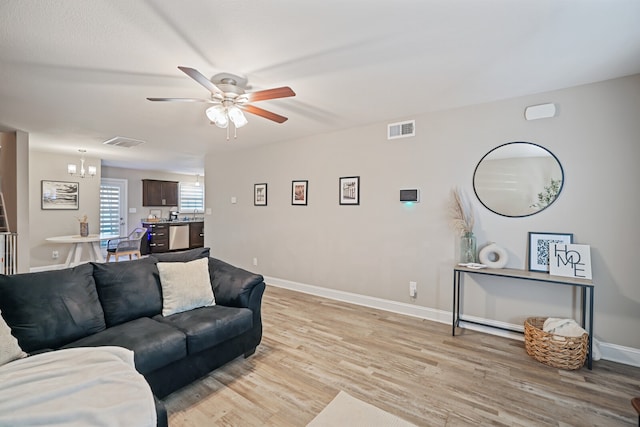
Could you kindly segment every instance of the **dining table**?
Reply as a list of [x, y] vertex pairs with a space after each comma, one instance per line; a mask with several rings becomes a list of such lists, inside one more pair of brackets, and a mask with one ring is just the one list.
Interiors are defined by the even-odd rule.
[[66, 244], [70, 244], [71, 246], [65, 262], [65, 267], [69, 267], [77, 265], [81, 263], [83, 252], [83, 248], [88, 248], [89, 261], [100, 262], [105, 262], [100, 245], [101, 241], [114, 237], [112, 236], [105, 236], [97, 234], [90, 234], [86, 236], [76, 235], [57, 236], [46, 238], [46, 241], [53, 243]]

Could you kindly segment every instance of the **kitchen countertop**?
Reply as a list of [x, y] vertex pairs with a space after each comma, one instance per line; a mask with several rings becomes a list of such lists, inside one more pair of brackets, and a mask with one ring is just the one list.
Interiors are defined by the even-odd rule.
[[170, 224], [178, 225], [187, 224], [191, 223], [204, 222], [204, 218], [197, 218], [195, 219], [191, 219], [183, 220], [185, 219], [173, 220], [172, 221], [165, 219], [163, 219], [155, 221], [150, 221], [147, 219], [143, 219], [142, 221], [143, 223], [156, 224]]

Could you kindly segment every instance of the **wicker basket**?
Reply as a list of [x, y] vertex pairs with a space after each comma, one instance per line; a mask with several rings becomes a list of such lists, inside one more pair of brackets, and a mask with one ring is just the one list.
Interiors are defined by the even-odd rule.
[[588, 334], [586, 333], [579, 337], [565, 337], [545, 332], [542, 328], [547, 317], [532, 317], [527, 319], [524, 324], [525, 348], [528, 354], [536, 360], [547, 365], [557, 368], [572, 370], [581, 368], [585, 362], [588, 349]]

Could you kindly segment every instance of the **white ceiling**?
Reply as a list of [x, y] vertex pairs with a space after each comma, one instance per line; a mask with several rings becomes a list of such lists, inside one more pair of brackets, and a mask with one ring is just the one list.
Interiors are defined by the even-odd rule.
[[[205, 153], [249, 147], [378, 122], [390, 122], [422, 113], [503, 99], [640, 73], [640, 0], [293, 0], [90, 0], [0, 0], [0, 128], [29, 131], [32, 148], [76, 154], [79, 148], [86, 148], [88, 156], [102, 158], [105, 165], [202, 174]], [[226, 131], [209, 124], [203, 112], [207, 104], [149, 102], [146, 97], [208, 97], [205, 89], [176, 68], [180, 65], [196, 68], [208, 77], [220, 72], [247, 75], [252, 91], [288, 85], [297, 93], [297, 97], [255, 103], [261, 107], [290, 118], [281, 125], [248, 114], [249, 124], [238, 130], [238, 139], [226, 141]], [[117, 135], [147, 141], [132, 149], [105, 146], [101, 143]]]

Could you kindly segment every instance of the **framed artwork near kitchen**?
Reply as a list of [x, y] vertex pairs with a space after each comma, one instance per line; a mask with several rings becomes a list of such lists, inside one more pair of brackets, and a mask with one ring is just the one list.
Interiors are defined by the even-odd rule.
[[71, 182], [47, 180], [41, 180], [41, 210], [79, 210], [79, 182]]

